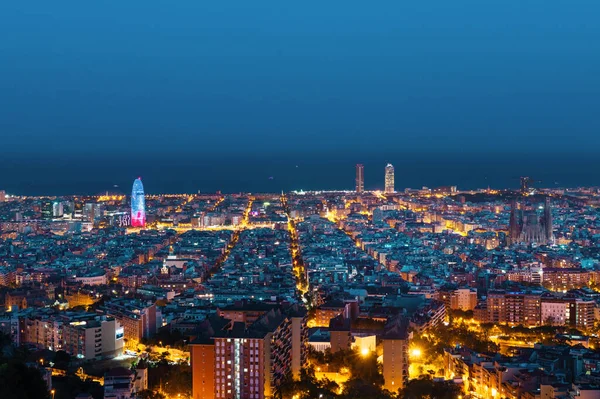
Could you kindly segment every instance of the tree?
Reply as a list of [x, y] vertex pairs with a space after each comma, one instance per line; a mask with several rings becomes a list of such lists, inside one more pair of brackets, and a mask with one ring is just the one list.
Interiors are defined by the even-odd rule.
[[406, 387], [400, 391], [399, 398], [404, 399], [419, 399], [427, 397], [439, 399], [457, 399], [461, 394], [461, 390], [459, 386], [451, 382], [443, 381], [435, 381], [428, 377], [422, 377], [422, 378], [409, 381]]
[[325, 399], [334, 398], [338, 397], [334, 392], [340, 388], [336, 383], [326, 379], [319, 381], [315, 378], [314, 368], [310, 367], [306, 367], [301, 370], [300, 380], [294, 381], [290, 375], [287, 376], [279, 388], [279, 399], [290, 399], [294, 398], [305, 399], [312, 399], [321, 397]]
[[162, 361], [155, 364], [155, 367], [148, 368], [148, 375], [149, 387], [155, 389], [161, 387], [164, 392], [170, 396], [176, 397], [180, 393], [182, 398], [187, 397], [191, 397], [192, 389], [192, 374], [191, 367], [186, 364], [184, 365], [170, 365], [167, 361]]
[[75, 397], [81, 393], [89, 393], [95, 398], [102, 398], [104, 393], [103, 387], [98, 383], [90, 379], [82, 380], [77, 375], [68, 375], [64, 376], [56, 376], [52, 378], [53, 387], [56, 391], [54, 399], [70, 399]]
[[139, 399], [166, 399], [165, 395], [159, 392], [152, 391], [152, 390], [147, 389], [142, 391], [141, 391], [137, 394]]
[[449, 311], [449, 315], [451, 319], [457, 318], [466, 320], [473, 319], [473, 311], [471, 310], [463, 311], [465, 310], [456, 309], [452, 309]]
[[47, 385], [38, 369], [29, 367], [21, 362], [9, 362], [0, 365], [0, 397], [4, 399], [49, 399], [50, 396]]
[[375, 399], [393, 399], [394, 395], [390, 392], [382, 388], [381, 385], [368, 383], [365, 381], [357, 379], [350, 379], [344, 385], [344, 390], [340, 398], [343, 399], [360, 399], [364, 398]]
[[58, 350], [60, 351], [57, 351], [54, 358], [54, 362], [56, 366], [56, 368], [60, 369], [67, 370], [71, 360], [71, 356], [63, 350]]

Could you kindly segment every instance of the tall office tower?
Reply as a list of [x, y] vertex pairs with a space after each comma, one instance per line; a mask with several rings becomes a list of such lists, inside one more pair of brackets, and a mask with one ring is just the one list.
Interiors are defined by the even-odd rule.
[[62, 217], [64, 213], [64, 207], [62, 202], [58, 201], [53, 203], [53, 216], [57, 218], [58, 217]]
[[52, 201], [48, 200], [43, 200], [41, 205], [41, 209], [42, 219], [47, 220], [51, 220], [53, 216], [53, 205]]
[[85, 203], [83, 206], [82, 214], [83, 218], [83, 220], [94, 223], [94, 211], [95, 203]]
[[361, 194], [364, 190], [364, 165], [360, 164], [356, 164], [356, 192]]
[[6, 199], [6, 194], [4, 190], [0, 190], [0, 202], [4, 202]]
[[104, 205], [100, 203], [90, 202], [85, 204], [83, 208], [83, 217], [86, 221], [94, 223], [97, 220], [103, 217], [104, 211]]
[[394, 169], [393, 165], [388, 163], [386, 167], [385, 168], [385, 193], [394, 193]]
[[526, 195], [530, 194], [532, 188], [531, 185], [532, 181], [531, 177], [521, 177], [520, 180], [520, 188], [521, 194]]
[[144, 227], [146, 222], [145, 203], [145, 197], [144, 190], [141, 178], [139, 178], [134, 181], [132, 190], [131, 201], [131, 227]]

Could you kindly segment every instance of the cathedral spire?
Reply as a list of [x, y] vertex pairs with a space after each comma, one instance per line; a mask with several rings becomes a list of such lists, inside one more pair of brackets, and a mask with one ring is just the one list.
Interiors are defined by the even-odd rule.
[[544, 225], [546, 240], [550, 243], [554, 240], [553, 234], [553, 226], [552, 213], [551, 208], [550, 197], [547, 196], [545, 199], [544, 210]]

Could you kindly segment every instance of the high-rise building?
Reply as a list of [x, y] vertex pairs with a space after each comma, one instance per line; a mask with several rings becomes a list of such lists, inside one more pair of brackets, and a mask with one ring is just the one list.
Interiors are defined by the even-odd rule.
[[4, 202], [6, 199], [6, 194], [4, 190], [0, 190], [0, 202]]
[[62, 217], [64, 213], [64, 207], [62, 202], [58, 201], [53, 203], [53, 217], [58, 218], [58, 217]]
[[382, 371], [384, 379], [384, 388], [392, 392], [396, 392], [400, 389], [404, 388], [408, 382], [409, 373], [408, 342], [409, 338], [408, 329], [408, 323], [404, 320], [395, 320], [388, 325], [385, 332], [382, 337], [383, 355], [383, 360]]
[[394, 191], [394, 169], [393, 165], [388, 163], [386, 167], [385, 168], [385, 190], [384, 188], [385, 193], [393, 193]]
[[51, 220], [53, 217], [53, 205], [52, 201], [48, 200], [44, 200], [41, 205], [41, 209], [42, 219], [47, 220]]
[[361, 194], [364, 190], [364, 165], [360, 164], [356, 164], [356, 192]]
[[145, 197], [144, 190], [141, 178], [139, 178], [134, 181], [132, 190], [131, 201], [131, 225], [134, 227], [144, 227], [146, 222], [145, 205]]
[[102, 204], [93, 202], [89, 202], [84, 204], [83, 210], [83, 214], [84, 220], [94, 223], [98, 219], [102, 217], [103, 208]]
[[299, 366], [304, 363], [304, 356], [306, 344], [305, 324], [306, 311], [296, 306], [286, 309], [272, 309], [250, 324], [240, 321], [229, 320], [224, 317], [215, 316], [205, 319], [202, 326], [203, 333], [191, 343], [191, 356], [193, 399], [262, 399], [278, 397], [278, 390], [288, 374], [299, 378]]

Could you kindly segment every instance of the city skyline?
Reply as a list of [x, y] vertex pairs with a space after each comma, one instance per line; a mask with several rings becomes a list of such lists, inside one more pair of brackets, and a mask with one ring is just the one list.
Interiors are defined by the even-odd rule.
[[0, 2], [0, 382], [1, 399], [600, 399], [600, 32], [598, 0], [478, 0], [285, 2], [273, 0], [224, 2], [131, 0], [124, 2]]
[[[49, 372], [59, 351], [70, 355], [73, 368], [79, 362], [109, 364], [108, 370], [79, 372], [73, 378], [105, 378], [100, 398], [113, 399], [114, 395], [136, 395], [147, 389], [189, 399], [274, 399], [313, 399], [321, 394], [330, 399], [405, 399], [413, 389], [440, 389], [457, 399], [472, 391], [485, 398], [491, 391], [506, 392], [517, 386], [510, 399], [536, 393], [550, 382], [553, 388], [600, 391], [600, 387], [586, 382], [600, 377], [593, 373], [579, 373], [569, 379], [545, 370], [545, 359], [559, 351], [582, 371], [597, 365], [598, 287], [600, 276], [597, 229], [599, 188], [583, 188], [571, 191], [540, 187], [538, 177], [522, 175], [515, 189], [464, 191], [452, 185], [392, 192], [367, 191], [238, 194], [208, 193], [145, 196], [140, 178], [134, 180], [131, 196], [5, 197], [0, 203], [0, 290], [5, 293], [4, 307], [0, 306], [0, 329], [15, 346], [28, 345], [40, 359], [34, 368], [48, 375], [45, 387], [64, 397], [71, 389], [61, 376]], [[472, 369], [463, 379], [470, 387], [455, 382], [457, 373]], [[360, 386], [367, 384], [369, 394], [356, 396]], [[363, 164], [352, 168], [362, 180]], [[531, 385], [517, 385], [524, 378], [533, 378]], [[528, 368], [523, 370], [522, 351], [527, 356]], [[307, 381], [305, 372], [314, 373], [314, 380]], [[492, 368], [488, 356], [498, 356]]]
[[263, 158], [250, 156], [228, 159], [217, 157], [192, 158], [186, 157], [170, 160], [138, 157], [118, 158], [109, 162], [87, 158], [71, 160], [79, 165], [78, 169], [69, 167], [70, 159], [64, 158], [48, 163], [41, 159], [31, 162], [26, 159], [7, 158], [0, 164], [1, 186], [6, 193], [16, 195], [99, 195], [107, 192], [121, 194], [129, 192], [130, 181], [140, 174], [152, 182], [149, 193], [242, 192], [275, 192], [301, 190], [354, 190], [356, 186], [355, 164], [359, 160], [364, 166], [365, 190], [384, 190], [385, 185], [382, 167], [391, 162], [397, 170], [411, 171], [395, 175], [395, 189], [457, 185], [462, 189], [495, 188], [520, 188], [520, 176], [526, 175], [534, 177], [536, 186], [573, 188], [600, 185], [596, 170], [600, 169], [600, 158], [571, 155], [561, 155], [562, 163], [547, 162], [553, 155], [535, 154], [515, 158], [499, 155], [495, 156], [450, 154], [431, 156], [427, 154], [404, 154], [394, 157], [386, 156], [334, 155], [330, 156], [306, 157], [272, 157], [269, 162], [262, 162]]

